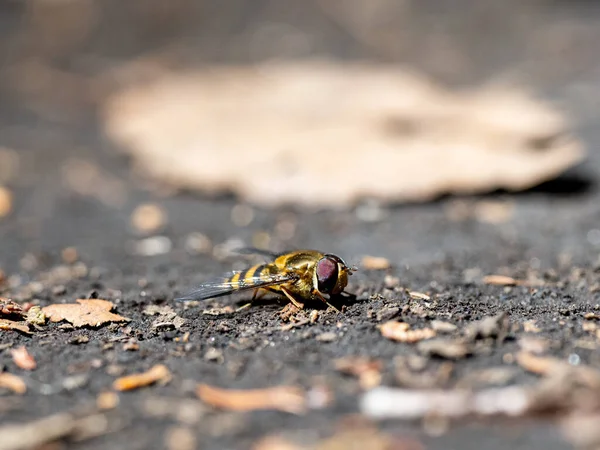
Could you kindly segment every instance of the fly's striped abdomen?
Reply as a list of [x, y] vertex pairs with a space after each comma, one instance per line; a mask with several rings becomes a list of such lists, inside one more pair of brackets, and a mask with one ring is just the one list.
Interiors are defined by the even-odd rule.
[[266, 274], [270, 274], [269, 265], [267, 264], [260, 264], [251, 267], [243, 271], [234, 274], [228, 281], [233, 285], [237, 285], [239, 289], [248, 288], [256, 286], [258, 284], [260, 284], [265, 280], [261, 277]]

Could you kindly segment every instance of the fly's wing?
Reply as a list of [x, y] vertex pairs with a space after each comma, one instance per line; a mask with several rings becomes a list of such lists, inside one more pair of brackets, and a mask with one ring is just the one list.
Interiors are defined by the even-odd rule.
[[271, 259], [274, 259], [287, 252], [279, 253], [274, 252], [267, 250], [261, 249], [253, 247], [244, 247], [235, 250], [236, 253], [244, 255], [259, 255], [264, 256]]
[[271, 274], [258, 277], [246, 278], [236, 281], [231, 281], [231, 278], [236, 274], [241, 272], [231, 272], [221, 277], [208, 280], [202, 284], [196, 289], [175, 300], [178, 301], [196, 301], [209, 299], [228, 295], [237, 292], [245, 291], [251, 289], [264, 288], [270, 286], [288, 283], [293, 281], [297, 278], [291, 273]]

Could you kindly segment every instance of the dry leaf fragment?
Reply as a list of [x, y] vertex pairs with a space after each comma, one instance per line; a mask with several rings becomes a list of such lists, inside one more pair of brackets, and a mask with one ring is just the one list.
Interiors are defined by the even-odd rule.
[[430, 296], [424, 293], [419, 292], [415, 291], [411, 291], [410, 293], [409, 291], [409, 296], [414, 299], [426, 300], [430, 300]]
[[6, 319], [0, 319], [0, 329], [4, 330], [8, 330], [19, 331], [27, 334], [31, 334], [29, 327], [26, 322], [19, 322]]
[[483, 278], [483, 283], [493, 285], [508, 286], [515, 286], [519, 284], [519, 281], [512, 277], [500, 275], [488, 275]]
[[414, 343], [423, 340], [433, 338], [436, 334], [436, 332], [430, 328], [410, 330], [409, 324], [395, 321], [388, 321], [379, 327], [382, 335], [386, 338], [400, 342], [409, 343]]
[[96, 327], [109, 322], [118, 322], [129, 321], [132, 320], [110, 312], [114, 305], [110, 301], [98, 299], [77, 299], [78, 304], [57, 304], [46, 306], [42, 310], [49, 318], [51, 322], [58, 322], [65, 320], [77, 327], [89, 326]]
[[32, 356], [27, 350], [25, 346], [22, 346], [11, 350], [11, 353], [13, 360], [18, 367], [25, 370], [34, 370], [37, 366], [35, 359]]
[[363, 357], [346, 357], [344, 358], [340, 358], [334, 361], [335, 367], [338, 371], [358, 377], [361, 388], [366, 389], [372, 388], [380, 384], [381, 380], [381, 371], [383, 366], [382, 361]]
[[21, 394], [26, 393], [27, 387], [23, 379], [15, 375], [3, 371], [0, 375], [0, 388], [5, 388], [10, 390], [17, 394]]
[[362, 266], [367, 270], [388, 270], [391, 266], [391, 262], [386, 258], [382, 257], [368, 256], [369, 255], [362, 257]]
[[160, 381], [162, 385], [171, 380], [171, 375], [169, 370], [165, 365], [159, 364], [154, 366], [146, 372], [131, 375], [118, 378], [114, 381], [113, 386], [114, 389], [120, 391], [127, 391], [147, 386]]
[[218, 388], [204, 384], [199, 384], [196, 392], [199, 398], [204, 402], [218, 408], [236, 411], [269, 410], [277, 410], [299, 415], [305, 413], [307, 408], [307, 403], [306, 398], [301, 389], [289, 386], [280, 386], [262, 389], [240, 390], [231, 390]]
[[9, 299], [4, 298], [0, 297], [0, 315], [7, 316], [15, 316], [20, 318], [24, 317], [25, 313], [23, 309], [22, 305], [19, 304]]

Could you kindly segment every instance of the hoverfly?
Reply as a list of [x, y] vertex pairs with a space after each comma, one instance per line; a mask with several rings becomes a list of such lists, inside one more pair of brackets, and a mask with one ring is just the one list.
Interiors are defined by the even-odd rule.
[[357, 268], [348, 266], [341, 258], [335, 255], [314, 250], [300, 250], [278, 254], [256, 249], [243, 249], [239, 253], [258, 253], [271, 258], [269, 263], [255, 265], [244, 270], [231, 272], [217, 278], [210, 279], [201, 285], [195, 290], [176, 300], [181, 301], [191, 301], [204, 300], [228, 295], [237, 292], [253, 289], [254, 293], [250, 304], [270, 292], [284, 296], [297, 308], [302, 309], [305, 301], [310, 300], [322, 301], [332, 308], [337, 309], [326, 300], [325, 295], [331, 296], [342, 294], [348, 283], [348, 278]]

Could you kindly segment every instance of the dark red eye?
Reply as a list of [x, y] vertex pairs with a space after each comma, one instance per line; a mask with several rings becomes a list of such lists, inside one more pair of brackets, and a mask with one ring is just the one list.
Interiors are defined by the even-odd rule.
[[317, 263], [316, 270], [318, 285], [318, 290], [323, 293], [327, 293], [331, 292], [334, 288], [337, 282], [338, 276], [338, 265], [336, 261], [328, 257], [323, 258]]

